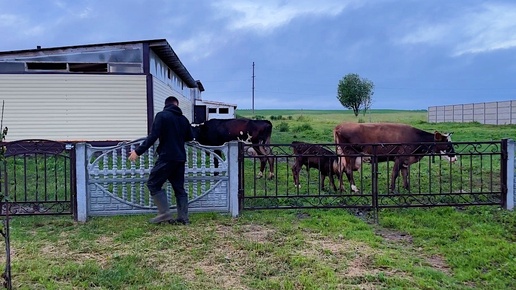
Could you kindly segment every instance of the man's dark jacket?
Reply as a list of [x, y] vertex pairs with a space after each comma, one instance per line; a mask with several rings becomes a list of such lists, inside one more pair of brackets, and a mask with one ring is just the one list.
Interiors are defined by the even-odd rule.
[[159, 144], [157, 150], [159, 155], [159, 159], [169, 161], [186, 161], [186, 155], [184, 143], [193, 140], [192, 129], [188, 120], [182, 113], [181, 108], [171, 104], [165, 106], [163, 111], [156, 114], [150, 133], [145, 140], [135, 151], [138, 155], [142, 154], [152, 146], [157, 139], [159, 139]]

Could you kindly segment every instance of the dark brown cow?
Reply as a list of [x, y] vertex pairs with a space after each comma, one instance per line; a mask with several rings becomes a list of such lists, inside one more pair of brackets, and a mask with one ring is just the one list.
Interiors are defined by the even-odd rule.
[[[375, 144], [380, 143], [383, 145], [377, 147], [374, 153], [378, 155], [378, 162], [394, 161], [394, 165], [392, 170], [390, 188], [391, 193], [395, 191], [395, 183], [400, 171], [403, 177], [403, 187], [409, 190], [408, 171], [410, 165], [419, 161], [423, 158], [425, 153], [430, 153], [447, 154], [442, 156], [452, 162], [457, 160], [451, 141], [451, 134], [443, 134], [438, 132], [430, 133], [404, 124], [386, 123], [343, 123], [336, 126], [334, 130], [334, 141], [337, 145], [337, 155], [343, 154], [348, 156], [340, 157], [340, 164], [342, 164], [345, 173], [350, 183], [352, 191], [357, 192], [358, 190], [355, 184], [353, 176], [353, 172], [359, 169], [363, 160], [360, 154], [373, 154], [373, 146], [366, 144]], [[399, 143], [421, 143], [423, 142], [434, 142], [433, 144], [426, 146], [416, 144], [400, 146]], [[340, 188], [342, 191], [342, 178], [340, 181]]]
[[324, 182], [326, 177], [329, 177], [330, 182], [333, 187], [334, 191], [337, 191], [333, 176], [339, 174], [337, 170], [337, 157], [335, 153], [329, 150], [324, 148], [320, 145], [305, 143], [306, 142], [293, 141], [291, 146], [295, 155], [295, 162], [292, 168], [294, 183], [296, 187], [300, 187], [299, 180], [299, 172], [304, 164], [308, 172], [311, 167], [319, 170], [321, 177], [321, 189], [324, 189]]
[[193, 131], [194, 139], [202, 145], [213, 146], [220, 146], [227, 142], [237, 140], [250, 144], [249, 152], [253, 149], [255, 154], [260, 155], [260, 168], [259, 177], [262, 177], [267, 161], [269, 164], [269, 177], [271, 180], [274, 176], [274, 158], [267, 156], [271, 154], [269, 146], [260, 146], [260, 144], [270, 144], [270, 140], [272, 132], [272, 123], [267, 120], [256, 120], [240, 118], [238, 119], [211, 119], [201, 124], [193, 124]]

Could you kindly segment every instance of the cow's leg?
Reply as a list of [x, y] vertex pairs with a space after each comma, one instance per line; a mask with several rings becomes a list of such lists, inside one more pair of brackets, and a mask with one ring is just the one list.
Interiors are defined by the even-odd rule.
[[333, 168], [330, 167], [329, 169], [329, 173], [328, 178], [329, 176], [329, 181], [332, 187], [333, 187], [333, 191], [336, 192], [337, 190], [334, 180], [334, 177]]
[[269, 179], [271, 179], [271, 181], [274, 177], [274, 159], [275, 158], [271, 157], [266, 158], [268, 159], [270, 173], [269, 174]]
[[408, 172], [409, 166], [403, 164], [400, 169], [401, 169], [401, 173], [403, 180], [403, 188], [407, 190], [409, 190], [410, 186], [408, 178]]
[[[345, 157], [338, 157], [333, 163], [333, 171], [338, 173], [337, 174], [339, 183], [339, 191], [341, 192], [345, 191], [343, 189], [343, 174], [345, 173], [346, 167], [346, 162], [347, 164]], [[339, 151], [339, 148], [341, 147], [337, 147], [337, 151]]]
[[391, 193], [395, 193], [396, 180], [402, 167], [402, 160], [399, 158], [395, 158], [395, 160], [391, 175], [391, 179], [390, 190]]
[[299, 179], [299, 173], [301, 169], [301, 158], [297, 156], [294, 165], [292, 166], [292, 170], [294, 182], [294, 184], [296, 188], [300, 188]]
[[413, 157], [412, 156], [404, 158], [400, 165], [400, 168], [403, 179], [403, 187], [407, 190], [411, 189], [410, 188], [409, 173], [409, 169], [411, 164], [417, 162], [417, 157]]
[[324, 182], [326, 178], [326, 175], [325, 175], [321, 173], [319, 173], [319, 176], [321, 180], [320, 181], [320, 186], [321, 190], [324, 190]]
[[345, 172], [349, 182], [350, 182], [351, 189], [353, 192], [357, 192], [359, 191], [355, 184], [353, 171], [356, 171], [356, 164], [354, 163], [359, 162], [357, 157], [351, 157], [346, 161], [348, 161], [345, 167]]
[[260, 159], [260, 170], [259, 177], [262, 177], [267, 163], [269, 163], [269, 178], [271, 181], [274, 177], [274, 158], [270, 156], [271, 152], [270, 147], [262, 146], [253, 146], [253, 147], [258, 154], [263, 156]]

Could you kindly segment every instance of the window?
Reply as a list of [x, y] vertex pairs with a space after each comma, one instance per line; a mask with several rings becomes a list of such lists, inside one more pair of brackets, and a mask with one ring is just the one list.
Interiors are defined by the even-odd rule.
[[48, 71], [62, 70], [66, 71], [67, 69], [67, 63], [51, 63], [39, 62], [36, 62], [32, 63], [27, 63], [27, 69], [30, 70], [50, 70]]
[[208, 113], [212, 113], [213, 114], [217, 113], [217, 109], [215, 108], [209, 108], [208, 111]]
[[69, 71], [72, 72], [97, 72], [95, 73], [102, 72], [106, 72], [108, 71], [106, 63], [69, 63]]
[[222, 114], [229, 114], [229, 108], [219, 108], [219, 113]]
[[109, 72], [118, 73], [141, 73], [142, 71], [141, 65], [139, 64], [109, 64]]
[[0, 62], [0, 73], [20, 72], [24, 72], [25, 70], [25, 63], [19, 62]]

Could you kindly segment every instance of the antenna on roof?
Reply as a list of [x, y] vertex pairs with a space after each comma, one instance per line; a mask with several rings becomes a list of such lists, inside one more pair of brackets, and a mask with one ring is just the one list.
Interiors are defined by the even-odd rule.
[[254, 80], [255, 82], [255, 64], [253, 61], [252, 66], [252, 114], [254, 114], [254, 100], [255, 96], [254, 98], [255, 83]]

